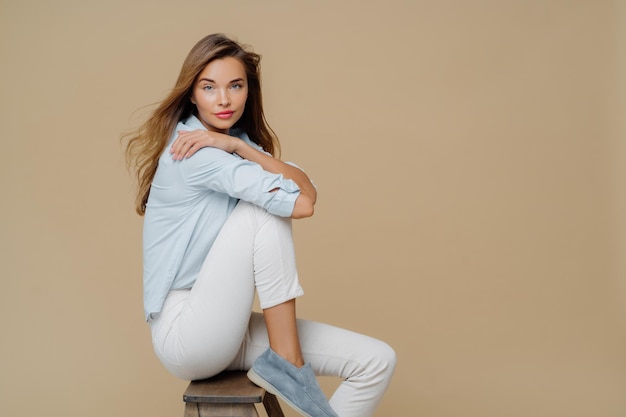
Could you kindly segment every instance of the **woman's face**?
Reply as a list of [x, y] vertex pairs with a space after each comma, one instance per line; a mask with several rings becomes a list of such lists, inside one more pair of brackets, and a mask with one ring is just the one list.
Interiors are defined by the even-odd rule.
[[199, 75], [194, 85], [191, 100], [197, 107], [199, 118], [208, 130], [225, 133], [240, 119], [243, 114], [248, 93], [247, 77], [244, 66], [237, 58], [227, 57], [210, 62]]

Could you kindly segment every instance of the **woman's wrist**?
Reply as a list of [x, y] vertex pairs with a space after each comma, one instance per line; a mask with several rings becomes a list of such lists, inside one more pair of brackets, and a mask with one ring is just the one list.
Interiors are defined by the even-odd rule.
[[232, 144], [232, 153], [236, 154], [245, 159], [246, 159], [241, 153], [243, 146], [247, 146], [247, 144], [242, 140], [236, 137], [231, 136]]

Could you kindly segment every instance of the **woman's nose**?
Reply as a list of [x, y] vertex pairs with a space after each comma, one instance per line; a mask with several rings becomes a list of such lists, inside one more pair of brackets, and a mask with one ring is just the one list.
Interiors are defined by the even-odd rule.
[[230, 104], [230, 101], [228, 93], [226, 91], [222, 90], [220, 93], [219, 98], [219, 104], [223, 106]]

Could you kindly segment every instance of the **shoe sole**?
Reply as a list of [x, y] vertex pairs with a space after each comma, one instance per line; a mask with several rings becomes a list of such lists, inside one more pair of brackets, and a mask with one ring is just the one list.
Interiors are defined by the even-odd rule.
[[274, 386], [264, 379], [251, 369], [247, 373], [247, 377], [254, 383], [259, 386], [263, 388], [268, 392], [280, 398], [296, 411], [303, 416], [308, 417], [314, 417], [304, 411], [294, 404], [288, 399], [283, 396]]

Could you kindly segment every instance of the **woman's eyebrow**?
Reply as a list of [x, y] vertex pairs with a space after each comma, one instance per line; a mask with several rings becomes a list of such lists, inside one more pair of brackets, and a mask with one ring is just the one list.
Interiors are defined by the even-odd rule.
[[[213, 80], [208, 78], [202, 78], [198, 80], [198, 82], [203, 81], [209, 82], [212, 83], [217, 83]], [[228, 83], [231, 84], [237, 82], [241, 82], [245, 80], [242, 78], [238, 78], [233, 80], [232, 80]]]

